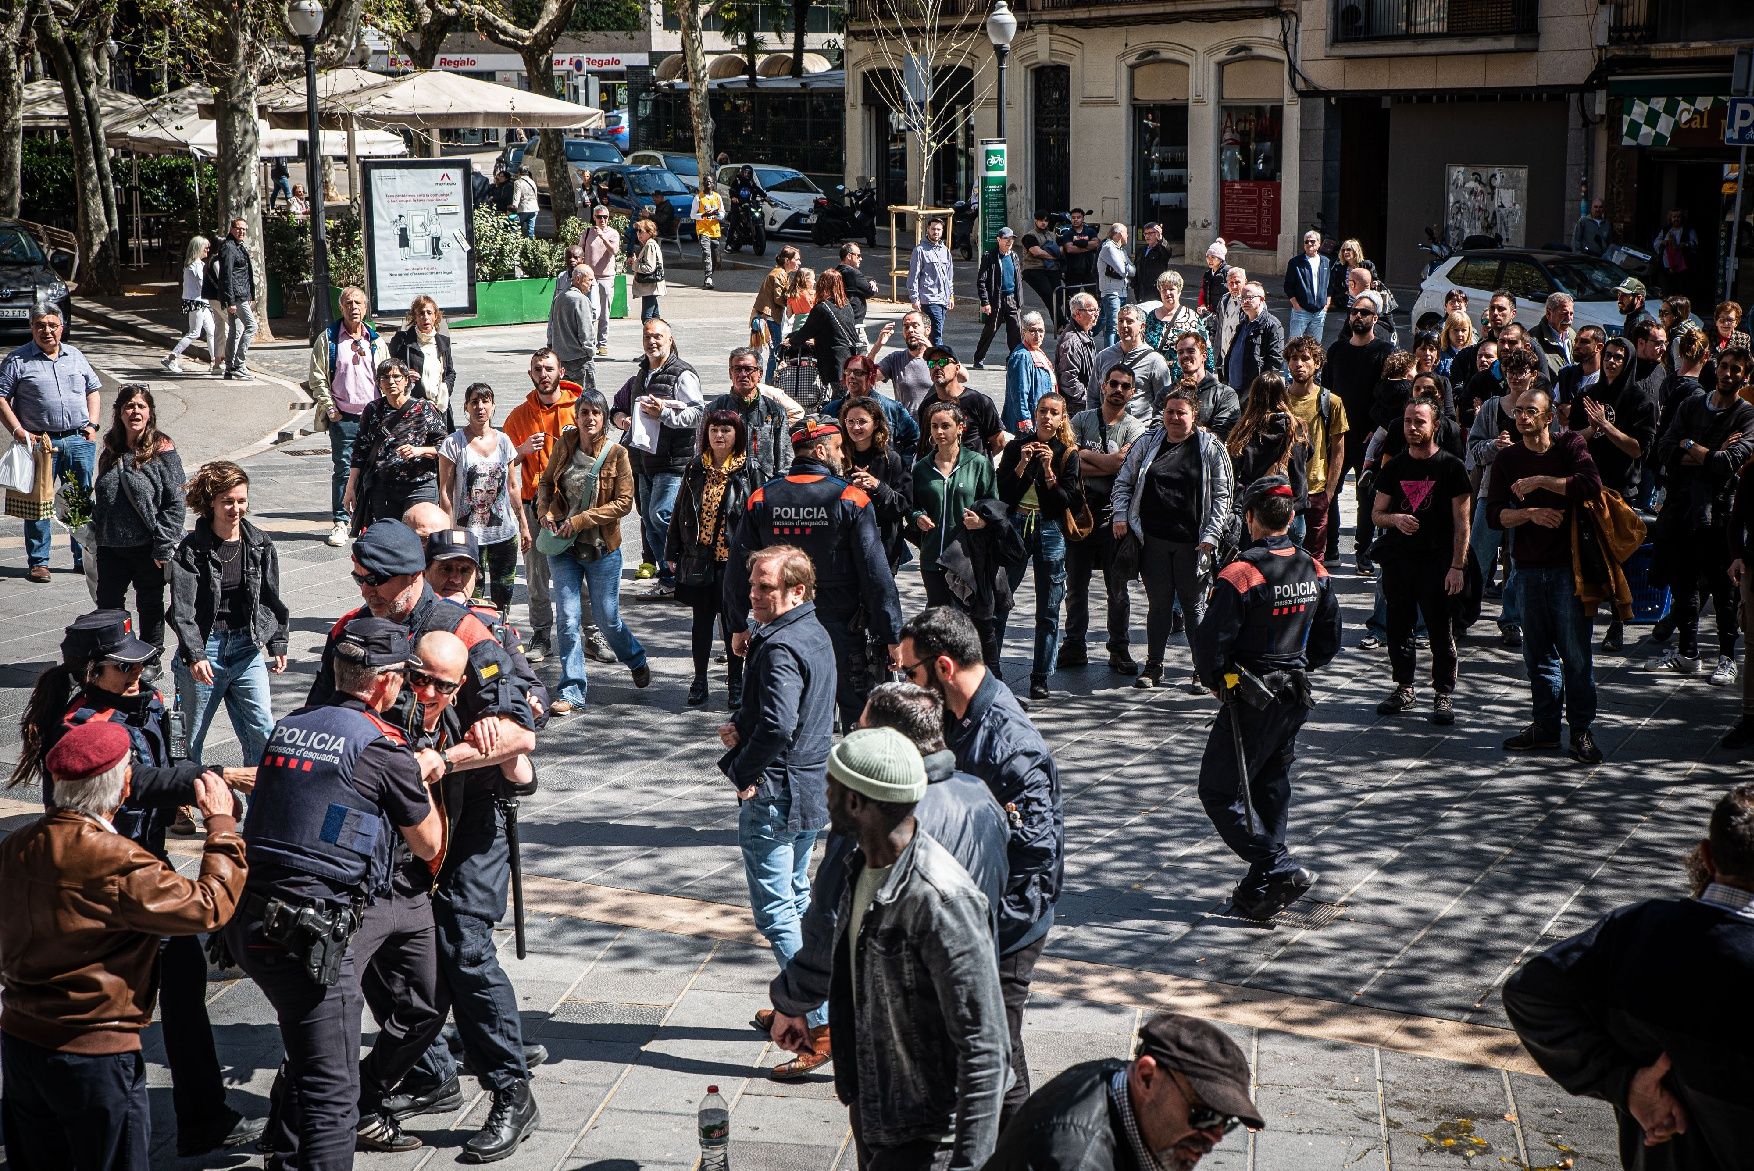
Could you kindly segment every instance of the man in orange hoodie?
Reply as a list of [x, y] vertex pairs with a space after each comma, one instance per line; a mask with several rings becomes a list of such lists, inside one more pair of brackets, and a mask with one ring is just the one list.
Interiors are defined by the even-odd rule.
[[[561, 379], [561, 364], [553, 350], [545, 346], [533, 352], [528, 372], [534, 388], [506, 419], [503, 430], [514, 444], [521, 463], [522, 505], [533, 531], [538, 531], [535, 507], [536, 486], [563, 429], [574, 425], [575, 406], [581, 387]], [[529, 604], [530, 644], [526, 653], [530, 661], [541, 661], [552, 649], [553, 608], [550, 600], [547, 556], [532, 543], [524, 552]], [[594, 654], [593, 640], [587, 640], [587, 654]]]

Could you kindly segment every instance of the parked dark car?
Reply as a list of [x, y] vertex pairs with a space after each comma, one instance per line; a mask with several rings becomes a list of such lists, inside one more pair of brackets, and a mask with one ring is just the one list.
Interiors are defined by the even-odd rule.
[[[622, 151], [612, 142], [596, 138], [570, 137], [564, 140], [564, 147], [575, 190], [579, 187], [585, 175], [602, 166], [622, 164], [625, 160]], [[501, 152], [499, 163], [515, 175], [520, 166], [528, 165], [541, 197], [546, 202], [549, 185], [545, 164], [533, 142], [510, 144]]]
[[74, 271], [75, 256], [60, 249], [49, 254], [27, 227], [15, 221], [0, 220], [0, 336], [21, 339], [30, 336], [29, 319], [33, 308], [40, 304], [52, 305], [59, 310], [65, 327], [71, 328], [71, 294], [66, 282]]
[[650, 204], [657, 209], [656, 223], [662, 237], [675, 237], [680, 226], [684, 236], [692, 236], [693, 228], [688, 216], [694, 195], [671, 170], [657, 166], [612, 165], [595, 168], [592, 182], [611, 208], [632, 215], [643, 205]]

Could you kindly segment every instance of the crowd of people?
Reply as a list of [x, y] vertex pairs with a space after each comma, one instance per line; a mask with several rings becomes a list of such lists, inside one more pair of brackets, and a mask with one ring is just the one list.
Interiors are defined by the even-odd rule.
[[[1006, 324], [1003, 403], [977, 391], [943, 331], [956, 288], [942, 223], [928, 224], [909, 273], [910, 310], [869, 337], [858, 245], [818, 276], [781, 247], [725, 372], [689, 361], [650, 291], [632, 372], [611, 396], [596, 384], [620, 239], [600, 207], [559, 280], [547, 343], [529, 357], [529, 390], [497, 427], [495, 387], [458, 381], [441, 311], [422, 296], [386, 339], [354, 287], [310, 349], [309, 388], [332, 449], [330, 546], [347, 547], [363, 604], [334, 622], [304, 706], [275, 722], [268, 691], [287, 664], [289, 618], [274, 540], [251, 520], [249, 474], [228, 460], [185, 469], [144, 385], [123, 385], [99, 444], [97, 378], [47, 309], [0, 369], [0, 423], [91, 489], [96, 610], [75, 622], [29, 700], [13, 782], [41, 782], [47, 817], [0, 848], [0, 874], [32, 909], [0, 912], [6, 1146], [21, 1167], [146, 1165], [140, 1034], [160, 997], [182, 1154], [258, 1143], [276, 1166], [349, 1166], [354, 1152], [416, 1149], [402, 1121], [459, 1104], [458, 1059], [440, 1031], [454, 1014], [463, 1058], [494, 1099], [464, 1161], [508, 1158], [540, 1121], [513, 990], [493, 942], [515, 866], [517, 800], [535, 792], [538, 733], [589, 706], [589, 663], [621, 663], [638, 689], [654, 683], [647, 652], [622, 612], [624, 520], [636, 518], [642, 598], [691, 611], [689, 707], [708, 705], [720, 659], [727, 719], [717, 728], [753, 914], [781, 969], [753, 1023], [794, 1056], [771, 1075], [794, 1080], [831, 1063], [864, 1168], [1065, 1166], [1191, 1166], [1239, 1123], [1259, 1128], [1243, 1054], [1210, 1024], [1166, 1014], [1146, 1023], [1133, 1061], [1082, 1064], [1032, 1094], [1022, 1029], [1032, 976], [1053, 926], [1066, 852], [1060, 768], [1028, 715], [1062, 669], [1087, 666], [1092, 578], [1101, 571], [1107, 668], [1143, 689], [1167, 684], [1173, 636], [1186, 635], [1185, 686], [1222, 702], [1200, 765], [1199, 797], [1218, 835], [1246, 867], [1229, 901], [1235, 915], [1267, 923], [1320, 880], [1288, 847], [1292, 767], [1316, 672], [1340, 651], [1341, 484], [1355, 473], [1352, 566], [1377, 592], [1364, 646], [1388, 646], [1387, 717], [1418, 707], [1418, 652], [1430, 651], [1430, 720], [1455, 722], [1461, 634], [1496, 599], [1502, 641], [1523, 650], [1533, 714], [1506, 751], [1554, 750], [1597, 765], [1593, 622], [1619, 650], [1633, 605], [1627, 571], [1656, 504], [1648, 573], [1674, 596], [1667, 671], [1699, 671], [1699, 616], [1709, 600], [1720, 639], [1713, 684], [1732, 683], [1754, 506], [1754, 370], [1736, 304], [1720, 305], [1709, 333], [1682, 302], [1645, 316], [1629, 283], [1625, 337], [1573, 326], [1571, 298], [1556, 293], [1526, 330], [1511, 292], [1494, 292], [1478, 326], [1458, 290], [1442, 327], [1400, 350], [1381, 283], [1353, 240], [1333, 265], [1312, 232], [1284, 275], [1291, 336], [1268, 308], [1268, 290], [1213, 249], [1194, 305], [1153, 224], [1133, 252], [1124, 225], [1001, 233], [979, 264], [977, 371]], [[206, 1016], [198, 932], [264, 990], [287, 1048], [269, 1120], [251, 1123], [226, 1104]], [[1005, 682], [1010, 616], [1026, 571], [1035, 592], [1025, 702]], [[207, 841], [197, 879], [168, 868], [164, 834], [201, 820]], [[213, 769], [201, 759], [223, 703], [245, 765]], [[49, 524], [28, 522], [30, 580], [48, 580]], [[1724, 744], [1754, 747], [1754, 679], [1742, 669], [1744, 714]], [[169, 624], [180, 738], [157, 692]], [[1144, 661], [1134, 659], [1132, 581], [1143, 582]], [[67, 942], [43, 949], [22, 925], [47, 915]], [[635, 274], [663, 282], [640, 222]], [[380, 1027], [366, 1061], [354, 1060], [367, 1007]], [[899, 587], [915, 572], [926, 607], [909, 617]], [[521, 559], [528, 640], [511, 619]], [[1323, 346], [1324, 315], [1342, 308], [1342, 336]], [[55, 867], [76, 867], [78, 887], [40, 882]], [[101, 905], [65, 892], [108, 883]]]

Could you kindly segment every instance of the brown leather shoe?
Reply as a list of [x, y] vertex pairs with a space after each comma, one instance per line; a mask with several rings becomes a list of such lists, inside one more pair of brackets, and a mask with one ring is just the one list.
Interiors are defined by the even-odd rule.
[[752, 1027], [765, 1036], [770, 1034], [775, 1011], [771, 1008], [763, 1008], [757, 1010], [751, 1022]]
[[770, 1070], [770, 1079], [777, 1081], [793, 1081], [801, 1079], [830, 1062], [832, 1058], [829, 1027], [825, 1025], [810, 1029], [809, 1039], [812, 1052], [795, 1056], [790, 1060]]
[[51, 579], [50, 569], [45, 565], [30, 566], [27, 575], [28, 580], [35, 584], [49, 584]]

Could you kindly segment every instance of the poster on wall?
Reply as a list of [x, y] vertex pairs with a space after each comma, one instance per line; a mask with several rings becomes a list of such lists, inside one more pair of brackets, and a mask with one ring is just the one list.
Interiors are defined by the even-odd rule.
[[472, 167], [466, 158], [371, 160], [362, 163], [365, 256], [372, 314], [384, 316], [404, 314], [416, 296], [428, 295], [450, 316], [472, 316], [475, 312], [471, 178]]
[[1520, 166], [1451, 164], [1447, 167], [1446, 214], [1447, 243], [1452, 247], [1463, 247], [1469, 236], [1495, 239], [1499, 247], [1523, 247], [1525, 243], [1528, 167]]
[[1229, 242], [1257, 249], [1276, 250], [1280, 227], [1280, 183], [1276, 181], [1225, 181], [1220, 183], [1220, 235]]

